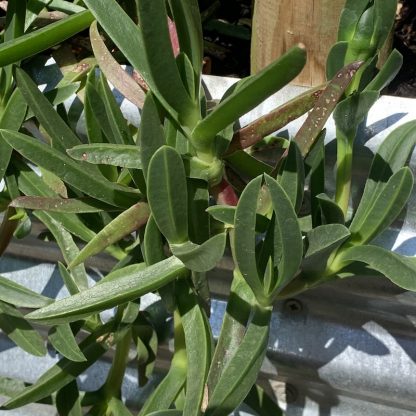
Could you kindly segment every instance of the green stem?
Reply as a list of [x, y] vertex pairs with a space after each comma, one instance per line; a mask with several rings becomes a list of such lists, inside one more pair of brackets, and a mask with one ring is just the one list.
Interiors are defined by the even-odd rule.
[[339, 205], [343, 212], [345, 217], [347, 213], [349, 203], [351, 187], [352, 164], [353, 150], [353, 140], [350, 140], [346, 137], [337, 129], [337, 154], [336, 187], [335, 202]]
[[122, 338], [118, 341], [116, 345], [115, 354], [113, 360], [104, 388], [104, 393], [107, 398], [115, 397], [120, 398], [121, 394], [121, 388], [124, 377], [125, 371], [127, 365], [128, 357], [129, 352], [131, 343], [131, 329], [129, 329]]

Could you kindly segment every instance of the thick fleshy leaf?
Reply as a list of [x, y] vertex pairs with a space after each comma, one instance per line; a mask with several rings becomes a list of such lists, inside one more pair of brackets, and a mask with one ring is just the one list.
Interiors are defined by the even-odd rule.
[[14, 343], [25, 351], [36, 356], [44, 356], [47, 352], [44, 341], [40, 335], [33, 328], [27, 321], [19, 310], [8, 304], [0, 301], [0, 328]]
[[[73, 239], [72, 235], [69, 233], [59, 221], [59, 219], [55, 218], [49, 213], [42, 211], [36, 211], [34, 214], [37, 218], [45, 224], [54, 237], [60, 249], [64, 259], [67, 264], [71, 262], [78, 254], [79, 250]], [[88, 288], [88, 277], [86, 273], [84, 265], [80, 265], [72, 270], [68, 277], [65, 272], [60, 271], [63, 274], [64, 282], [69, 283], [67, 287], [71, 294], [77, 293], [87, 288]]]
[[139, 108], [142, 108], [145, 100], [145, 93], [136, 82], [120, 65], [111, 54], [107, 48], [98, 31], [97, 23], [93, 22], [90, 28], [90, 39], [94, 54], [102, 71], [106, 77], [123, 95], [125, 97]]
[[140, 161], [141, 154], [140, 149], [134, 145], [112, 144], [103, 143], [101, 144], [96, 144], [80, 145], [67, 150], [67, 152], [73, 159], [83, 161], [94, 164], [102, 164], [123, 167], [141, 169], [141, 159]]
[[235, 243], [234, 252], [237, 265], [241, 273], [248, 283], [258, 299], [263, 297], [264, 293], [259, 274], [257, 270], [256, 261], [255, 239], [256, 235], [255, 231], [256, 227], [256, 210], [262, 179], [261, 175], [250, 182], [244, 190], [240, 198], [235, 215]]
[[226, 233], [221, 233], [211, 238], [200, 245], [188, 241], [180, 244], [169, 244], [173, 254], [177, 257], [184, 263], [186, 267], [193, 271], [200, 272], [205, 272], [210, 270], [215, 267], [215, 266], [222, 257], [225, 249], [226, 239]]
[[278, 280], [275, 287], [275, 291], [278, 291], [286, 285], [293, 277], [297, 271], [300, 265], [302, 257], [302, 248], [303, 246], [301, 233], [294, 208], [287, 195], [277, 181], [269, 176], [265, 175], [265, 180], [268, 187], [276, 219], [274, 235], [274, 266], [278, 268]]
[[366, 91], [380, 91], [384, 88], [395, 78], [401, 67], [403, 62], [403, 56], [395, 48], [390, 54], [388, 58], [381, 68], [377, 75], [373, 79], [365, 88]]
[[181, 410], [169, 409], [170, 410], [165, 410], [157, 411], [150, 413], [147, 414], [147, 416], [183, 416], [183, 412]]
[[40, 123], [46, 131], [51, 139], [53, 147], [59, 151], [64, 152], [66, 148], [72, 147], [81, 144], [80, 140], [59, 115], [45, 96], [41, 93], [36, 84], [25, 71], [16, 67], [15, 72], [16, 83], [24, 98]]
[[[0, 120], [0, 128], [18, 131], [24, 119], [27, 110], [27, 106], [19, 90], [15, 90], [9, 99]], [[12, 147], [0, 136], [0, 180], [3, 178], [9, 163], [12, 152]]]
[[[139, 2], [138, 6], [139, 14], [139, 22], [142, 33], [142, 41], [143, 51], [148, 64], [149, 73], [157, 89], [160, 93], [173, 109], [179, 113], [180, 121], [191, 129], [200, 117], [196, 104], [199, 101], [193, 102], [186, 89], [183, 83], [174, 57], [168, 29], [168, 25], [167, 14], [164, 0], [155, 0], [151, 2]], [[183, 30], [188, 30], [188, 26], [184, 26]], [[143, 74], [145, 78], [149, 74]], [[189, 11], [189, 5], [187, 5]]]
[[302, 269], [305, 273], [310, 274], [317, 275], [321, 273], [325, 270], [329, 256], [350, 236], [350, 232], [344, 225], [338, 224], [327, 224], [316, 227], [306, 235], [307, 249], [302, 264]]
[[26, 318], [49, 324], [67, 323], [78, 320], [90, 315], [135, 299], [145, 294], [155, 290], [172, 281], [185, 275], [187, 272], [182, 262], [178, 259], [174, 257], [170, 258], [148, 267], [143, 270], [141, 265], [131, 265], [115, 271], [106, 276], [110, 281], [104, 282], [77, 294], [58, 301], [50, 305], [29, 314]]
[[183, 411], [183, 416], [195, 416], [200, 415], [201, 409], [206, 399], [206, 379], [211, 361], [211, 350], [213, 341], [208, 320], [203, 309], [197, 302], [197, 298], [185, 280], [181, 280], [176, 284], [178, 306], [185, 335], [186, 352], [188, 365], [187, 376], [185, 401]]
[[230, 154], [234, 152], [254, 145], [268, 135], [273, 133], [285, 126], [291, 121], [296, 119], [304, 114], [313, 108], [325, 87], [321, 85], [310, 90], [296, 97], [267, 114], [248, 124], [234, 133], [232, 140], [227, 150], [226, 155]]
[[74, 380], [62, 388], [57, 392], [56, 399], [56, 406], [59, 415], [66, 416], [82, 416], [81, 401], [79, 392], [77, 384], [75, 380]]
[[25, 196], [14, 199], [10, 204], [11, 207], [22, 208], [36, 210], [41, 210], [64, 213], [71, 213], [75, 214], [86, 213], [93, 213], [105, 211], [107, 212], [116, 210], [113, 206], [104, 204], [92, 198], [84, 198], [80, 199], [70, 198], [66, 199], [62, 198], [52, 198], [33, 196]]
[[79, 253], [71, 262], [68, 266], [69, 270], [88, 259], [87, 258], [99, 253], [109, 246], [117, 242], [138, 229], [146, 223], [150, 213], [148, 205], [145, 203], [138, 203], [128, 209], [120, 214], [100, 231]]
[[352, 234], [357, 233], [363, 224], [368, 212], [385, 187], [391, 175], [395, 173], [404, 166], [416, 143], [416, 121], [411, 121], [400, 126], [391, 133], [388, 136], [379, 147], [374, 157], [367, 182], [366, 183], [361, 201], [350, 226], [350, 230]]
[[217, 384], [220, 377], [224, 369], [235, 354], [243, 339], [246, 331], [246, 326], [249, 320], [252, 309], [251, 305], [255, 303], [254, 295], [247, 283], [238, 271], [234, 270], [233, 277], [229, 299], [227, 303], [227, 307], [222, 324], [220, 334], [211, 364], [207, 381], [208, 392], [212, 392]]
[[185, 172], [181, 157], [176, 150], [170, 147], [164, 146], [156, 151], [150, 162], [147, 176], [148, 200], [153, 216], [161, 232], [171, 244], [181, 244], [188, 240], [188, 198]]
[[67, 385], [97, 361], [113, 344], [118, 339], [117, 334], [111, 332], [111, 326], [107, 325], [102, 327], [98, 330], [90, 335], [80, 343], [80, 349], [87, 359], [87, 361], [79, 362], [73, 362], [65, 358], [62, 359], [48, 370], [32, 385], [28, 387], [2, 405], [0, 409], [6, 409], [8, 410], [23, 406], [27, 404], [35, 402], [46, 397]]
[[344, 224], [345, 220], [344, 215], [342, 210], [336, 202], [329, 198], [326, 194], [322, 193], [317, 195], [316, 198], [318, 201], [319, 206], [321, 211], [321, 215], [322, 219], [325, 224]]
[[86, 361], [86, 358], [80, 349], [75, 339], [69, 324], [62, 324], [54, 327], [49, 331], [48, 338], [54, 348], [61, 354], [65, 357], [72, 361], [79, 362]]
[[[236, 207], [232, 206], [222, 205], [216, 205], [208, 207], [207, 212], [215, 219], [219, 221], [224, 223], [228, 227], [233, 227], [235, 219]], [[262, 215], [256, 213], [256, 231], [261, 232], [265, 232], [269, 224], [269, 220]]]
[[267, 416], [271, 415], [276, 416], [284, 416], [283, 410], [279, 406], [264, 390], [264, 389], [257, 384], [255, 384], [250, 391], [244, 400], [244, 403], [254, 410], [258, 416]]
[[43, 28], [26, 34], [12, 41], [3, 43], [0, 47], [0, 66], [5, 66], [37, 54], [67, 39], [89, 27], [93, 20], [93, 15], [88, 11], [83, 11], [67, 18], [51, 24]]
[[[81, 84], [80, 82], [72, 82], [74, 83], [69, 83], [59, 87], [53, 89], [43, 93], [44, 97], [54, 106], [58, 106], [58, 105], [63, 103], [67, 100], [74, 96], [79, 89]], [[30, 108], [26, 116], [26, 120], [35, 116], [32, 110]]]
[[337, 72], [343, 68], [348, 47], [348, 41], [339, 41], [332, 46], [328, 53], [326, 65], [326, 78], [331, 79], [335, 76]]
[[196, 143], [203, 140], [212, 140], [216, 134], [234, 122], [240, 117], [262, 102], [268, 97], [280, 89], [294, 78], [300, 72], [304, 65], [306, 60], [306, 53], [304, 48], [300, 46], [295, 46], [276, 61], [268, 66], [257, 74], [249, 78], [229, 96], [224, 100], [204, 119], [197, 125], [192, 134]]
[[237, 151], [227, 156], [226, 160], [229, 165], [235, 170], [240, 173], [251, 178], [256, 177], [264, 173], [271, 174], [273, 170], [271, 166], [257, 159], [244, 151]]
[[73, 2], [65, 0], [51, 0], [51, 1], [48, 6], [51, 9], [63, 12], [69, 14], [79, 13], [85, 10], [85, 7], [75, 4]]
[[186, 369], [178, 366], [172, 366], [168, 373], [158, 385], [155, 390], [143, 406], [138, 416], [145, 416], [160, 409], [168, 409], [174, 401], [185, 384], [186, 378]]
[[336, 107], [333, 115], [337, 130], [337, 135], [341, 135], [347, 139], [352, 140], [355, 138], [356, 132], [359, 125], [361, 123], [371, 107], [377, 100], [379, 96], [379, 93], [375, 91], [366, 91], [361, 93], [352, 95], [340, 102]]
[[199, 93], [199, 76], [202, 71], [203, 51], [203, 42], [201, 20], [198, 1], [194, 0], [169, 0], [169, 4], [172, 11], [180, 45], [180, 49], [189, 59], [195, 72], [195, 85], [196, 89], [194, 95], [197, 97]]
[[362, 62], [354, 62], [336, 73], [318, 99], [315, 105], [295, 137], [294, 140], [298, 145], [302, 155], [305, 156], [309, 151], [318, 138], [328, 119], [336, 107], [338, 102], [354, 76], [362, 64]]
[[295, 141], [291, 141], [289, 146], [288, 153], [283, 161], [277, 179], [291, 201], [296, 213], [300, 210], [302, 203], [304, 190], [305, 176], [303, 159], [299, 149]]
[[109, 125], [111, 130], [107, 134], [111, 137], [113, 143], [129, 145], [133, 145], [134, 142], [126, 120], [124, 117], [119, 105], [116, 100], [112, 92], [104, 75], [101, 72], [98, 85], [99, 92], [104, 104]]
[[57, 175], [65, 182], [71, 185], [90, 196], [109, 204], [124, 207], [128, 207], [137, 202], [140, 196], [139, 192], [131, 188], [129, 188], [106, 181], [101, 175], [94, 175], [89, 170], [85, 170], [85, 166], [73, 160], [69, 157], [29, 136], [7, 130], [1, 130], [0, 132], [3, 137], [13, 148], [35, 164], [41, 166]]
[[[18, 179], [18, 184], [19, 188], [24, 194], [32, 196], [53, 197], [58, 197], [58, 195], [51, 190], [42, 180], [37, 174], [26, 165], [15, 160], [12, 162], [17, 168], [19, 172]], [[84, 241], [88, 241], [95, 236], [95, 233], [84, 224], [77, 215], [73, 214], [52, 213], [48, 213], [48, 215], [63, 226], [64, 228]]]
[[39, 294], [13, 281], [2, 276], [0, 276], [0, 301], [6, 302], [19, 307], [35, 308], [39, 308], [47, 305], [53, 302], [53, 300], [45, 296]]
[[253, 317], [249, 324], [243, 339], [236, 352], [226, 366], [223, 371], [215, 387], [214, 391], [210, 393], [208, 404], [205, 414], [208, 416], [225, 416], [229, 414], [242, 402], [250, 390], [256, 379], [265, 355], [267, 347], [271, 314], [271, 308], [263, 308], [258, 306], [254, 308]]
[[369, 207], [361, 221], [361, 225], [358, 229], [355, 224], [350, 226], [351, 236], [348, 244], [364, 244], [370, 241], [390, 225], [399, 215], [405, 206], [412, 192], [414, 182], [412, 172], [408, 167], [404, 167], [392, 175], [378, 196], [374, 200], [373, 204]]
[[128, 409], [126, 405], [119, 399], [113, 397], [109, 400], [107, 408], [107, 415], [110, 416], [132, 416], [132, 414]]
[[399, 255], [381, 247], [369, 245], [363, 246], [354, 246], [342, 252], [337, 260], [341, 264], [355, 262], [361, 262], [365, 263], [372, 269], [377, 271], [385, 276], [398, 286], [407, 290], [416, 291], [416, 261], [414, 257], [410, 257]]
[[351, 40], [353, 36], [358, 22], [361, 16], [365, 10], [368, 6], [369, 1], [355, 0], [347, 0], [345, 4], [341, 14], [338, 32], [338, 41], [347, 41]]
[[147, 177], [148, 168], [151, 158], [158, 149], [165, 144], [164, 131], [160, 120], [160, 116], [153, 95], [149, 92], [146, 96], [141, 116], [141, 120], [139, 136], [140, 152], [141, 163], [145, 177]]

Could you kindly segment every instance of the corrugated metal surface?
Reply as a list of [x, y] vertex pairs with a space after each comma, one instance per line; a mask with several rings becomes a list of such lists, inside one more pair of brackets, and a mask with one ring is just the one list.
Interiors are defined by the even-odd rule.
[[[359, 415], [404, 416], [416, 414], [416, 296], [393, 286], [388, 280], [372, 277], [358, 277], [322, 286], [297, 298], [276, 304], [267, 359], [263, 367], [261, 377], [263, 384], [274, 390], [289, 416], [342, 416]], [[29, 239], [20, 244], [14, 243], [10, 246], [9, 255], [0, 260], [0, 273], [48, 295], [65, 296], [57, 270], [50, 262], [58, 252], [53, 244], [40, 244]], [[366, 128], [361, 131], [358, 143], [357, 163], [364, 168], [358, 172], [358, 177], [365, 177], [364, 161], [368, 160], [372, 150], [393, 128], [406, 121], [416, 118], [416, 105], [412, 99], [382, 97], [370, 112]], [[17, 377], [31, 382], [57, 359], [52, 355], [42, 358], [34, 358], [19, 350], [3, 337], [0, 337], [0, 375]], [[379, 243], [405, 255], [416, 255], [416, 206], [414, 193], [405, 216], [379, 239]], [[229, 259], [224, 259], [217, 270], [211, 274], [211, 286], [218, 300], [226, 296], [231, 266]], [[96, 388], [102, 381], [109, 363], [104, 359], [79, 379], [81, 387], [88, 390]], [[140, 395], [134, 381], [134, 369], [130, 368], [123, 392], [133, 407], [140, 405]], [[251, 116], [258, 115], [299, 92], [299, 88], [292, 88], [271, 99]], [[224, 301], [216, 300], [213, 304], [212, 325], [217, 335], [225, 305]], [[231, 80], [214, 80], [210, 77], [205, 79], [215, 99], [230, 84]], [[106, 257], [99, 257], [92, 265], [106, 271], [112, 266]], [[49, 414], [41, 410], [26, 409], [22, 411], [3, 413], [9, 415]], [[165, 346], [161, 351], [164, 358], [159, 363], [160, 370], [167, 367], [168, 350]], [[333, 124], [328, 124], [328, 147], [334, 135]], [[44, 259], [46, 263], [15, 257], [15, 255]], [[300, 121], [290, 124], [289, 133], [295, 132]]]

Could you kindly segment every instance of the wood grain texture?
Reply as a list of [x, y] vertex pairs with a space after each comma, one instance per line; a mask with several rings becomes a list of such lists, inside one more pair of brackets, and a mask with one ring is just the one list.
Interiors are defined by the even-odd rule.
[[305, 44], [308, 55], [307, 63], [303, 71], [292, 83], [298, 85], [317, 86], [325, 81], [325, 74], [326, 56], [332, 44], [336, 41], [339, 19], [345, 0], [256, 0], [254, 9], [252, 41], [251, 50], [251, 72], [255, 73], [281, 55], [294, 45], [300, 42]]

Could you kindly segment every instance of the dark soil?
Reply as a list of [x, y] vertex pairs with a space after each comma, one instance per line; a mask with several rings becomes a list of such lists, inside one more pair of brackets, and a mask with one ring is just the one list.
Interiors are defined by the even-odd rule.
[[[250, 74], [250, 36], [253, 0], [199, 0], [203, 21], [206, 62], [205, 71], [214, 75], [244, 77]], [[400, 0], [396, 22], [393, 46], [401, 52], [404, 58], [403, 67], [396, 78], [385, 92], [389, 94], [406, 97], [416, 97], [416, 0]]]

